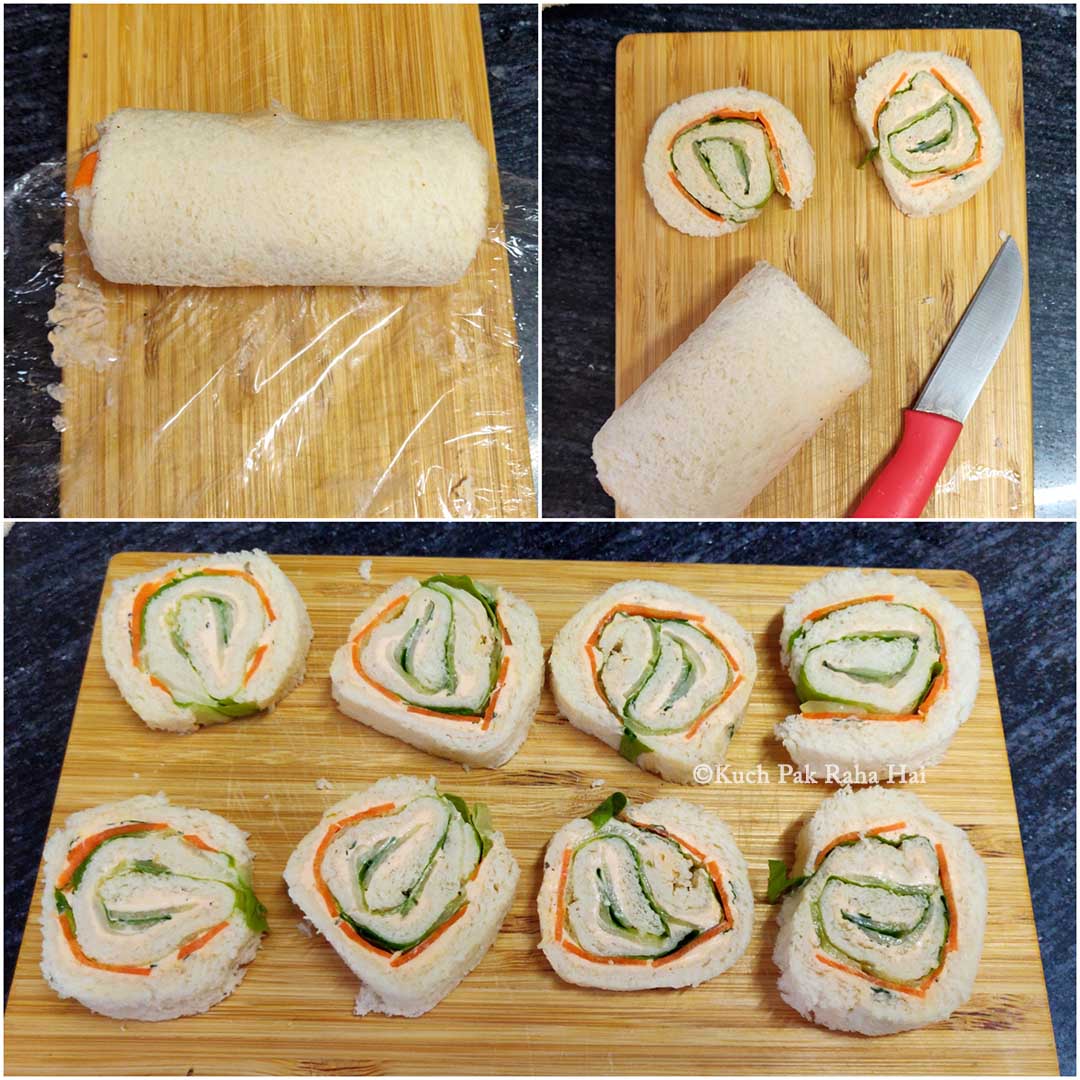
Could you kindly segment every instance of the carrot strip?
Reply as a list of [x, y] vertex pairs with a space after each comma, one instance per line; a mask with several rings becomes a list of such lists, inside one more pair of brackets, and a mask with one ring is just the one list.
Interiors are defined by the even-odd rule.
[[504, 655], [496, 684], [489, 699], [481, 724], [481, 730], [486, 731], [489, 727], [494, 715], [498, 697], [505, 683], [509, 665], [509, 657]]
[[321, 871], [321, 864], [327, 848], [335, 836], [343, 829], [357, 822], [371, 817], [382, 816], [395, 809], [395, 803], [386, 803], [372, 807], [331, 824], [316, 851], [313, 860], [313, 874], [317, 890], [323, 898], [329, 913], [336, 918], [339, 913], [337, 903], [324, 880]]
[[467, 902], [452, 916], [430, 935], [411, 949], [404, 953], [395, 956], [389, 963], [392, 968], [400, 967], [422, 953], [457, 922], [463, 917], [469, 906]]
[[955, 90], [953, 86], [945, 79], [937, 69], [931, 68], [930, 73], [941, 83], [943, 87], [965, 107], [969, 113], [975, 126], [978, 126], [982, 121], [968, 100]]
[[886, 594], [880, 594], [841, 602], [817, 609], [804, 617], [802, 622], [813, 622], [830, 613], [852, 606], [873, 602], [891, 602], [895, 599], [894, 595]]
[[950, 926], [946, 946], [946, 952], [954, 952], [958, 947], [958, 922], [955, 901], [953, 896], [952, 887], [943, 845], [939, 843], [934, 845], [939, 862], [939, 875], [950, 921]]
[[228, 919], [213, 927], [178, 950], [177, 957], [182, 960], [202, 948], [221, 932], [228, 926]]
[[711, 714], [729, 699], [739, 685], [744, 681], [742, 674], [738, 674], [729, 686], [718, 700], [701, 714], [686, 734], [685, 738], [688, 740], [694, 736], [707, 718]]
[[839, 845], [857, 840], [862, 836], [875, 836], [906, 827], [906, 822], [901, 821], [894, 823], [875, 827], [863, 832], [855, 831], [843, 834], [832, 841], [820, 851], [815, 862], [815, 871], [829, 853]]
[[212, 847], [203, 840], [197, 834], [184, 834], [182, 839], [193, 846], [205, 851], [213, 853], [219, 853], [219, 849]]
[[54, 886], [62, 891], [70, 882], [76, 871], [90, 853], [101, 843], [115, 836], [170, 829], [170, 826], [164, 823], [148, 823], [135, 822], [111, 827], [86, 838], [69, 851], [67, 864]]
[[677, 177], [676, 173], [672, 170], [667, 174], [673, 184], [683, 196], [694, 205], [697, 210], [712, 219], [722, 223], [726, 221], [725, 217], [706, 207], [693, 197]]
[[79, 962], [87, 966], [100, 970], [116, 973], [146, 976], [152, 974], [152, 968], [148, 966], [113, 965], [97, 961], [89, 957], [80, 946], [68, 919], [63, 915], [58, 915], [63, 934], [72, 953]]
[[91, 185], [99, 159], [99, 151], [94, 151], [84, 156], [73, 179], [72, 190], [74, 192]]
[[132, 657], [134, 666], [139, 667], [139, 656], [142, 644], [141, 640], [142, 618], [145, 607], [149, 600], [158, 590], [161, 586], [176, 576], [178, 571], [173, 571], [157, 581], [144, 583], [137, 592], [133, 603], [131, 615], [131, 624], [129, 630], [132, 646]]
[[356, 931], [354, 927], [346, 921], [340, 919], [337, 924], [342, 931], [348, 937], [357, 944], [378, 955], [385, 957], [391, 957], [393, 954], [372, 944]]
[[156, 688], [170, 695], [171, 697], [171, 691], [167, 684], [155, 676], [150, 675], [149, 678], [150, 683]]
[[940, 172], [926, 179], [913, 182], [908, 186], [915, 188], [928, 185], [929, 184], [975, 167], [983, 161], [981, 148], [976, 158], [960, 166]]
[[557, 893], [555, 940], [560, 942], [563, 938], [563, 931], [566, 913], [565, 892], [572, 852], [568, 847], [564, 850]]
[[249, 681], [259, 667], [269, 647], [266, 643], [258, 647], [255, 652], [251, 663], [243, 679], [243, 685], [246, 686]]

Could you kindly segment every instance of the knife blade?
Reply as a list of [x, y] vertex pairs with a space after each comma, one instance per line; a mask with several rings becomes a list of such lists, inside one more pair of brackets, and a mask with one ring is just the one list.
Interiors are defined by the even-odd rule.
[[1007, 237], [944, 349], [913, 408], [905, 410], [901, 441], [851, 516], [858, 518], [885, 518], [918, 517], [924, 509], [962, 429], [963, 424], [1004, 347], [1018, 313], [1024, 283], [1023, 262], [1014, 239]]

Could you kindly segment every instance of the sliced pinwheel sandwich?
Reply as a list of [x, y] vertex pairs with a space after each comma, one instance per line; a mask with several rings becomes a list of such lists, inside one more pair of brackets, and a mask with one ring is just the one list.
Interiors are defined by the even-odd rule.
[[588, 816], [571, 822], [556, 832], [545, 853], [543, 882], [538, 898], [542, 950], [557, 974], [570, 983], [613, 990], [695, 986], [726, 971], [742, 956], [750, 939], [754, 908], [746, 864], [728, 828], [718, 817], [678, 798], [663, 798], [632, 808], [618, 791]]
[[196, 557], [115, 582], [103, 614], [103, 651], [106, 668], [127, 702], [150, 727], [184, 733], [270, 709], [302, 681], [313, 628], [302, 600], [294, 585], [267, 555], [259, 550]]
[[902, 773], [938, 763], [974, 705], [979, 679], [979, 641], [968, 617], [931, 587], [913, 577], [878, 571], [845, 570], [831, 573], [797, 592], [785, 608], [781, 640], [781, 658], [791, 677], [801, 703], [801, 713], [787, 717], [774, 730], [795, 762], [817, 778], [827, 777], [829, 765], [841, 772], [858, 768], [894, 774], [881, 779], [903, 780]]
[[537, 708], [543, 680], [543, 655], [538, 620], [529, 606], [504, 589], [485, 586], [464, 575], [437, 575], [422, 581], [406, 577], [385, 592], [353, 623], [347, 642], [337, 650], [331, 669], [333, 695], [342, 711], [354, 719], [436, 755], [469, 764], [497, 767], [509, 760], [525, 740]]
[[779, 989], [785, 1001], [809, 1020], [829, 1028], [877, 1036], [917, 1028], [945, 1018], [970, 998], [977, 971], [987, 917], [987, 886], [984, 865], [963, 832], [929, 809], [917, 796], [900, 791], [871, 787], [853, 792], [847, 787], [823, 802], [801, 833], [791, 875], [781, 861], [770, 861], [769, 901], [787, 893], [780, 911], [773, 959], [780, 972]]
[[758, 216], [775, 191], [785, 196], [796, 211], [812, 193], [815, 170], [814, 153], [797, 118], [781, 103], [767, 94], [737, 86], [700, 93], [668, 106], [656, 121], [649, 137], [644, 162], [646, 186], [660, 215], [674, 228], [694, 236], [718, 236], [735, 231]]
[[44, 852], [43, 933], [42, 972], [47, 982], [63, 998], [73, 997], [90, 1010], [115, 1018], [157, 1021], [203, 1012], [230, 994], [240, 982], [267, 929], [265, 910], [253, 892], [251, 873], [252, 855], [243, 832], [214, 813], [174, 806], [161, 794], [140, 797], [75, 813], [49, 840]]
[[909, 216], [923, 217], [941, 213], [967, 200], [986, 183], [1001, 162], [1004, 145], [1001, 129], [989, 100], [971, 69], [961, 59], [938, 52], [900, 52], [879, 59], [858, 82], [853, 103], [856, 121], [869, 147], [868, 151], [896, 206]]
[[695, 764], [720, 764], [746, 709], [757, 670], [752, 638], [734, 619], [709, 602], [670, 585], [645, 580], [618, 583], [580, 609], [557, 634], [550, 653], [551, 684], [559, 712], [575, 726], [608, 744], [630, 761], [675, 783], [692, 783]]
[[357, 1016], [373, 1012], [416, 1017], [432, 1009], [477, 965], [492, 944], [511, 905], [519, 874], [518, 866], [483, 805], [468, 806], [457, 796], [440, 794], [433, 779], [387, 778], [331, 807], [290, 856], [284, 875], [292, 900], [336, 950], [362, 984], [354, 1006]]

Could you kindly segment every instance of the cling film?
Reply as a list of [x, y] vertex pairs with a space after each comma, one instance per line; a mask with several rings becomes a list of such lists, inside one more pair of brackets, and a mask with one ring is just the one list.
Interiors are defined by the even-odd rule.
[[[521, 377], [535, 386], [535, 355], [523, 355], [520, 341], [534, 349], [538, 219], [533, 182], [503, 175], [503, 216], [490, 211], [487, 235], [462, 280], [444, 288], [303, 287], [202, 288], [117, 285], [96, 275], [84, 245], [61, 163], [44, 163], [8, 187], [5, 207], [10, 258], [7, 284], [9, 377], [13, 353], [26, 416], [20, 436], [33, 430], [37, 470], [9, 471], [8, 506], [20, 514], [107, 517], [519, 517], [535, 515], [535, 393], [526, 410]], [[515, 319], [511, 278], [526, 319]], [[62, 434], [57, 468], [55, 436], [44, 417]]]

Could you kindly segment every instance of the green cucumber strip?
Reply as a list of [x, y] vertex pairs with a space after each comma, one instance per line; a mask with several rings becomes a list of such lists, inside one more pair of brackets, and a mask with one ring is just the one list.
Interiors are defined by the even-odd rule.
[[651, 752], [652, 748], [645, 743], [628, 727], [624, 727], [618, 751], [626, 760], [636, 764], [638, 757], [645, 753]]
[[769, 859], [769, 873], [767, 891], [767, 902], [774, 903], [785, 893], [802, 885], [814, 875], [801, 875], [794, 877], [789, 876], [785, 861]]

